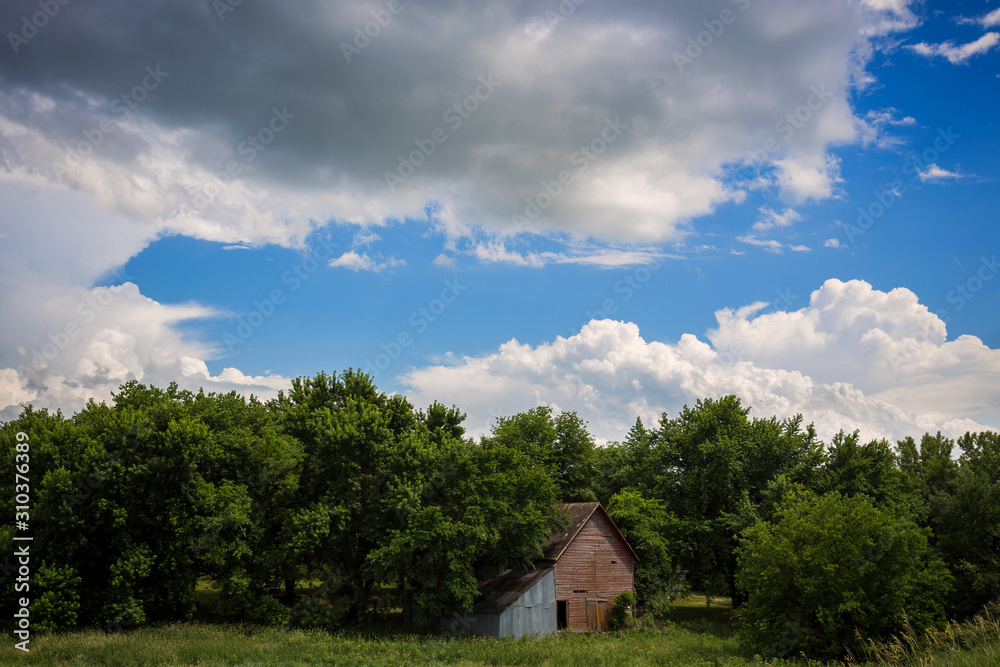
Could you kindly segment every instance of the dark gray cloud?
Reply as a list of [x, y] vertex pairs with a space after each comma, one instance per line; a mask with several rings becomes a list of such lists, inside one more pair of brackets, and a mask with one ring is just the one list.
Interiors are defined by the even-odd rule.
[[[441, 204], [440, 222], [455, 234], [475, 227], [512, 231], [511, 215], [540, 213], [527, 227], [623, 241], [672, 239], [687, 221], [741, 196], [740, 188], [722, 184], [721, 170], [777, 137], [777, 149], [761, 155], [779, 169], [778, 187], [794, 200], [828, 196], [837, 168], [825, 155], [829, 145], [853, 140], [858, 126], [847, 100], [859, 47], [885, 18], [906, 14], [906, 8], [821, 0], [715, 0], [711, 2], [607, 2], [574, 0], [519, 2], [264, 2], [211, 0], [67, 2], [26, 41], [10, 38], [0, 53], [0, 113], [9, 122], [2, 139], [5, 168], [31, 171], [100, 196], [109, 206], [161, 223], [165, 229], [218, 240], [285, 243], [301, 237], [312, 221], [342, 220], [368, 224], [406, 216], [421, 217], [429, 201]], [[106, 119], [116, 123], [75, 174], [52, 174], [52, 166]], [[832, 93], [788, 136], [775, 132], [776, 119], [805, 105], [814, 86]], [[5, 2], [0, 17], [5, 33], [20, 34], [41, 6], [36, 2]], [[149, 81], [150, 67], [164, 75], [125, 115], [121, 98]], [[232, 161], [239, 172], [221, 195], [204, 189]], [[276, 109], [287, 120], [279, 135], [267, 133]], [[621, 129], [612, 141], [601, 141], [608, 120]], [[556, 188], [561, 171], [570, 173], [569, 185]], [[250, 137], [273, 140], [257, 150]]]

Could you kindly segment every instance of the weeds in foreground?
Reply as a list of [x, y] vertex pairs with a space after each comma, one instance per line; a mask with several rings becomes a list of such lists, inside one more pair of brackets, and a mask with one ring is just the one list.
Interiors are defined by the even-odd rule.
[[907, 618], [903, 634], [885, 642], [865, 641], [866, 647], [862, 663], [852, 657], [844, 664], [851, 666], [865, 664], [930, 666], [939, 664], [952, 665], [978, 664], [991, 665], [1000, 664], [1000, 605], [992, 604], [972, 619], [961, 623], [952, 621], [943, 629], [929, 628], [921, 634], [915, 631]]

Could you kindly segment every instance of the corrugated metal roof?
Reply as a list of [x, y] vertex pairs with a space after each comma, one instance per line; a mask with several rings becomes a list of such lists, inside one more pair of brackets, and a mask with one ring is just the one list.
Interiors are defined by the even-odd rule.
[[531, 570], [507, 570], [496, 577], [481, 584], [479, 590], [487, 595], [485, 599], [475, 605], [473, 611], [477, 613], [500, 613], [513, 603], [551, 569], [552, 565], [544, 565]]
[[566, 511], [569, 515], [570, 521], [564, 532], [553, 534], [542, 550], [544, 560], [557, 561], [566, 549], [596, 510], [600, 509], [608, 519], [618, 536], [632, 554], [636, 561], [638, 557], [621, 532], [599, 502], [587, 502], [585, 503], [564, 503], [553, 505], [554, 509]]

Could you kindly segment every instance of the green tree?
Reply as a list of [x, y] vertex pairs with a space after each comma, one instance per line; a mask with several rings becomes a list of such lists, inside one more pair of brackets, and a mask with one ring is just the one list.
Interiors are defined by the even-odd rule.
[[80, 609], [50, 604], [53, 629], [77, 622], [108, 624], [139, 624], [149, 621], [191, 619], [195, 607], [193, 595], [197, 569], [190, 542], [197, 529], [199, 507], [196, 501], [206, 481], [202, 472], [218, 454], [213, 437], [203, 423], [188, 414], [192, 394], [180, 391], [175, 384], [163, 391], [132, 382], [124, 384], [111, 405], [90, 403], [70, 420], [26, 408], [20, 417], [2, 430], [5, 442], [16, 430], [29, 433], [35, 496], [32, 516], [36, 542], [33, 557], [47, 566], [45, 579], [51, 587], [65, 581], [68, 596], [76, 588]]
[[957, 470], [948, 484], [954, 491], [949, 495], [939, 497], [932, 507], [931, 519], [938, 538], [937, 544], [956, 579], [955, 595], [951, 599], [952, 613], [959, 616], [971, 616], [988, 603], [1000, 600], [1000, 434], [993, 432], [967, 433], [957, 441], [962, 452]]
[[365, 615], [370, 594], [376, 584], [366, 563], [370, 553], [381, 545], [399, 520], [397, 509], [419, 495], [423, 485], [421, 460], [431, 441], [427, 428], [405, 398], [380, 393], [367, 374], [349, 369], [340, 376], [321, 373], [314, 377], [293, 380], [291, 392], [280, 394], [274, 406], [285, 434], [303, 443], [303, 452], [299, 488], [280, 538], [289, 545], [288, 562], [306, 572], [330, 570], [338, 573], [350, 604], [347, 618], [356, 619]]
[[540, 555], [540, 548], [555, 527], [552, 506], [556, 498], [556, 486], [553, 480], [523, 453], [500, 445], [488, 444], [482, 447], [454, 439], [429, 454], [426, 460], [428, 466], [422, 493], [402, 509], [404, 517], [399, 526], [389, 531], [384, 544], [369, 554], [367, 568], [373, 581], [399, 581], [404, 604], [416, 602], [425, 618], [446, 618], [471, 611], [477, 591], [477, 581], [491, 577], [509, 567], [531, 568], [531, 558]]
[[666, 537], [674, 520], [660, 501], [645, 498], [636, 491], [622, 491], [613, 496], [607, 506], [608, 513], [635, 552], [639, 559], [634, 568], [634, 585], [639, 603], [645, 606], [661, 608], [681, 592], [681, 575], [671, 554], [671, 549]]
[[558, 499], [562, 502], [582, 502], [597, 500], [592, 488], [595, 478], [595, 447], [593, 439], [587, 430], [585, 422], [574, 412], [563, 412], [554, 417], [550, 407], [542, 406], [508, 417], [498, 417], [486, 441], [522, 452], [554, 478], [559, 488]]
[[278, 536], [289, 518], [290, 508], [298, 488], [299, 469], [303, 456], [301, 442], [279, 432], [275, 412], [252, 397], [248, 400], [234, 393], [219, 395], [198, 393], [190, 411], [212, 431], [221, 453], [206, 470], [207, 480], [197, 501], [202, 508], [199, 530], [192, 549], [199, 559], [199, 572], [210, 576], [220, 592], [219, 615], [227, 619], [265, 623], [285, 620], [288, 610], [273, 597], [271, 590], [290, 580], [294, 586], [296, 570], [290, 567], [286, 545]]
[[652, 464], [659, 474], [654, 493], [677, 518], [670, 539], [677, 547], [676, 555], [682, 567], [690, 573], [693, 585], [705, 585], [718, 578], [723, 579], [736, 607], [743, 601], [735, 583], [737, 534], [732, 517], [744, 510], [745, 504], [757, 505], [762, 502], [769, 483], [786, 473], [793, 481], [812, 478], [821, 460], [820, 445], [811, 426], [802, 431], [800, 417], [785, 420], [748, 418], [749, 408], [744, 408], [736, 396], [726, 396], [717, 401], [712, 399], [699, 400], [694, 408], [685, 407], [677, 418], [671, 420], [664, 414], [657, 432]]
[[648, 497], [654, 492], [658, 472], [654, 457], [656, 441], [654, 432], [644, 426], [639, 417], [622, 443], [612, 442], [603, 447], [595, 449], [595, 479], [593, 485], [598, 500], [606, 505], [615, 494], [627, 489], [634, 490]]
[[898, 507], [880, 507], [863, 494], [847, 498], [836, 491], [819, 497], [811, 492], [790, 492], [777, 510], [775, 523], [761, 522], [743, 531], [738, 557], [738, 582], [748, 599], [736, 613], [741, 642], [747, 649], [768, 657], [798, 656], [801, 651], [810, 658], [830, 659], [842, 657], [849, 651], [859, 656], [863, 647], [860, 637], [882, 641], [903, 630], [906, 618], [918, 631], [944, 621], [944, 598], [952, 582], [945, 564], [928, 545], [929, 530], [920, 528]]
[[907, 479], [898, 462], [897, 456], [889, 442], [883, 439], [873, 440], [861, 444], [858, 431], [848, 434], [841, 430], [832, 440], [827, 450], [827, 460], [818, 475], [817, 482], [813, 487], [820, 493], [835, 491], [847, 496], [866, 495], [878, 504], [883, 505], [906, 501]]

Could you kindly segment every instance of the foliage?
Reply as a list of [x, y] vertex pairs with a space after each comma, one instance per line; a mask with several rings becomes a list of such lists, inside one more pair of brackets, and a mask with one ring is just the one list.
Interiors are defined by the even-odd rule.
[[484, 445], [497, 445], [520, 451], [545, 470], [555, 481], [558, 487], [558, 501], [563, 502], [576, 502], [595, 501], [596, 497], [591, 487], [594, 476], [595, 445], [593, 439], [587, 431], [585, 422], [574, 412], [563, 412], [554, 417], [551, 408], [543, 405], [510, 417], [498, 417], [489, 436], [484, 439]]
[[957, 441], [963, 453], [959, 459], [959, 467], [950, 481], [951, 493], [941, 495], [931, 506], [931, 520], [938, 539], [938, 548], [947, 560], [956, 580], [956, 590], [952, 599], [953, 613], [964, 618], [988, 603], [1000, 601], [1000, 433], [984, 432], [977, 434], [967, 434]]
[[621, 491], [611, 498], [606, 509], [611, 517], [639, 558], [634, 567], [635, 590], [640, 604], [648, 608], [655, 603], [660, 615], [666, 612], [665, 606], [684, 591], [684, 581], [673, 560], [670, 546], [665, 537], [675, 519], [669, 515], [662, 502], [644, 498], [636, 491]]
[[837, 492], [846, 496], [866, 495], [879, 505], [893, 504], [902, 500], [906, 484], [905, 475], [897, 464], [897, 457], [890, 444], [883, 439], [861, 443], [858, 431], [848, 434], [841, 430], [832, 440], [827, 450], [827, 459], [813, 487], [819, 493]]
[[80, 603], [79, 589], [82, 581], [71, 566], [58, 567], [44, 564], [39, 568], [35, 577], [30, 608], [32, 616], [32, 629], [42, 633], [56, 631], [62, 628], [73, 628], [77, 626]]
[[416, 602], [424, 617], [441, 618], [471, 612], [478, 580], [492, 576], [509, 567], [528, 567], [553, 528], [550, 520], [556, 489], [554, 481], [538, 468], [522, 453], [499, 445], [480, 447], [458, 440], [438, 452], [441, 459], [431, 464], [439, 476], [432, 478], [417, 502], [405, 508], [403, 524], [389, 531], [384, 543], [369, 554], [366, 565], [372, 579], [380, 581], [398, 580], [404, 583], [404, 602]]
[[[30, 654], [23, 654], [7, 642], [0, 646], [0, 664], [65, 665], [85, 664], [124, 667], [132, 665], [166, 666], [195, 664], [211, 667], [239, 664], [322, 665], [389, 667], [400, 665], [546, 665], [552, 667], [577, 667], [581, 665], [601, 665], [605, 667], [739, 667], [763, 664], [743, 657], [735, 639], [672, 628], [586, 635], [564, 633], [547, 639], [522, 641], [473, 637], [447, 638], [430, 636], [396, 625], [369, 625], [353, 630], [336, 632], [249, 627], [178, 624], [110, 636], [98, 631], [33, 638]], [[772, 667], [806, 667], [799, 662], [781, 662]]]
[[615, 494], [625, 490], [634, 490], [647, 497], [651, 497], [656, 484], [657, 470], [654, 458], [656, 441], [655, 432], [645, 427], [641, 419], [637, 418], [635, 423], [622, 443], [612, 442], [595, 451], [595, 476], [593, 486], [598, 500], [606, 505]]
[[[917, 632], [908, 621], [905, 625], [904, 632], [884, 642], [876, 642], [870, 639], [865, 642], [863, 656], [865, 663], [882, 665], [911, 664], [937, 664], [939, 657], [945, 665], [977, 664], [988, 665], [996, 664], [1000, 658], [1000, 606], [990, 605], [973, 618], [962, 623], [951, 621], [944, 629], [928, 628], [921, 634]], [[854, 657], [847, 662], [851, 666], [858, 665]], [[976, 661], [975, 656], [982, 657]]]
[[612, 603], [610, 611], [610, 625], [613, 630], [624, 630], [633, 628], [636, 624], [635, 615], [635, 611], [637, 604], [637, 596], [635, 592], [631, 590], [626, 590], [616, 595]]
[[944, 598], [952, 580], [943, 562], [928, 547], [927, 530], [919, 528], [909, 517], [893, 508], [879, 508], [863, 494], [848, 498], [836, 492], [820, 496], [807, 492], [790, 494], [778, 509], [775, 524], [762, 522], [744, 531], [738, 555], [740, 584], [749, 600], [736, 612], [741, 639], [748, 649], [769, 656], [795, 656], [801, 652], [811, 657], [835, 658], [861, 649], [854, 630], [861, 629], [877, 642], [901, 631], [906, 617], [919, 631], [944, 621]]
[[662, 499], [667, 507], [677, 518], [669, 537], [680, 546], [676, 555], [696, 586], [702, 586], [721, 576], [736, 607], [742, 600], [736, 584], [736, 533], [730, 517], [745, 503], [759, 505], [770, 482], [783, 473], [796, 480], [811, 479], [821, 461], [820, 445], [811, 426], [802, 431], [800, 418], [779, 421], [775, 419], [751, 419], [737, 397], [728, 395], [719, 400], [705, 399], [692, 408], [685, 407], [677, 418], [669, 419], [665, 414], [655, 435], [656, 444], [651, 458], [660, 474], [656, 480], [653, 498]]
[[[0, 458], [13, 462], [18, 431], [30, 434], [33, 629], [41, 633], [71, 631], [86, 624], [110, 632], [197, 618], [332, 629], [365, 625], [402, 607], [418, 606], [426, 618], [468, 613], [476, 599], [476, 583], [509, 567], [527, 567], [548, 535], [561, 527], [551, 507], [556, 502], [600, 500], [637, 553], [635, 592], [648, 617], [673, 618], [673, 601], [692, 582], [709, 596], [731, 596], [735, 608], [747, 592], [753, 600], [739, 618], [746, 643], [779, 653], [804, 645], [818, 657], [859, 645], [853, 629], [877, 643], [903, 632], [903, 610], [917, 637], [945, 614], [962, 620], [1000, 596], [1000, 433], [967, 434], [955, 441], [938, 434], [900, 440], [896, 449], [883, 439], [862, 443], [858, 433], [839, 432], [826, 448], [800, 419], [754, 419], [735, 396], [704, 400], [648, 428], [638, 418], [622, 442], [598, 448], [579, 415], [540, 407], [498, 420], [479, 444], [466, 436], [462, 411], [437, 402], [417, 410], [405, 398], [380, 392], [368, 375], [350, 370], [298, 379], [274, 401], [125, 383], [108, 404], [91, 402], [72, 418], [27, 406], [16, 420], [0, 425]], [[0, 601], [9, 606], [15, 599], [12, 562], [0, 556]], [[14, 516], [13, 475], [0, 478], [0, 513]], [[207, 611], [195, 605], [198, 580], [218, 595]], [[321, 584], [303, 599], [296, 596], [296, 582], [316, 578]], [[12, 525], [0, 527], [0, 547], [12, 554]], [[954, 583], [943, 607], [940, 597]]]

